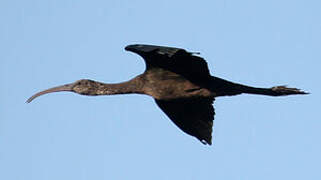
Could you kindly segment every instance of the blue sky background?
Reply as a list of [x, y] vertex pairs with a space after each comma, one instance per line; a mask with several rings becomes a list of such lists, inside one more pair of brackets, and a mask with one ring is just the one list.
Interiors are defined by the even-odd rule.
[[[105, 0], [79, 1], [65, 0], [56, 1], [50, 0], [1, 0], [0, 5], [0, 100], [0, 180], [76, 180], [104, 179], [108, 180], [125, 179], [184, 179], [188, 180], [205, 179], [247, 180], [294, 179], [321, 179], [321, 118], [320, 114], [321, 100], [321, 50], [321, 0], [277, 0], [261, 1], [249, 0], [237, 1], [229, 0], [185, 1], [165, 0], [160, 1], [140, 0]], [[29, 104], [25, 103], [26, 99], [40, 90], [86, 78], [112, 83], [127, 80], [144, 71], [144, 62], [139, 56], [124, 51], [125, 45], [139, 43], [173, 46], [185, 48], [190, 51], [199, 51], [207, 61], [212, 74], [232, 81], [260, 87], [270, 87], [276, 85], [287, 85], [304, 89], [312, 93], [307, 96], [293, 96], [276, 98], [250, 95], [218, 98], [215, 102], [216, 114], [212, 146], [204, 146], [196, 139], [183, 133], [173, 124], [148, 96], [134, 95], [87, 97], [69, 93], [59, 93], [43, 96]]]

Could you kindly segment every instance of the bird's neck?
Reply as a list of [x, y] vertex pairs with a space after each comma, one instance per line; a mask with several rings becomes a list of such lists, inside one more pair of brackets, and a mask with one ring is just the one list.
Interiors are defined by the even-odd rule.
[[108, 95], [125, 94], [129, 94], [134, 93], [139, 94], [143, 93], [142, 90], [142, 83], [136, 78], [133, 79], [125, 82], [112, 84], [104, 83], [99, 82], [95, 81], [95, 86], [92, 86], [89, 94], [86, 95]]

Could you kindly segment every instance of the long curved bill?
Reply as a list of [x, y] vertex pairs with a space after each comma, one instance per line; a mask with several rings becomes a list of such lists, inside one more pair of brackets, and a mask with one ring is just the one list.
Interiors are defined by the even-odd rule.
[[30, 103], [31, 101], [39, 96], [49, 93], [55, 92], [66, 91], [73, 91], [73, 89], [74, 83], [70, 83], [72, 84], [67, 84], [60, 86], [55, 87], [39, 92], [30, 97], [26, 102], [26, 103]]

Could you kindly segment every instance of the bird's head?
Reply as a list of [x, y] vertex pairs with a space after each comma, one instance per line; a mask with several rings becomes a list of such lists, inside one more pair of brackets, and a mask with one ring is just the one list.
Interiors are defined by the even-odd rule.
[[99, 85], [99, 83], [95, 81], [87, 79], [81, 79], [83, 80], [79, 80], [71, 84], [72, 88], [71, 86], [73, 92], [84, 95], [94, 95], [96, 94], [95, 91], [98, 87]]
[[99, 85], [97, 82], [91, 80], [85, 79], [81, 79], [83, 80], [79, 80], [73, 83], [63, 85], [55, 87], [39, 92], [32, 96], [27, 100], [27, 103], [29, 103], [35, 98], [45, 94], [56, 92], [67, 91], [76, 93], [84, 95], [94, 95], [96, 94], [95, 91]]

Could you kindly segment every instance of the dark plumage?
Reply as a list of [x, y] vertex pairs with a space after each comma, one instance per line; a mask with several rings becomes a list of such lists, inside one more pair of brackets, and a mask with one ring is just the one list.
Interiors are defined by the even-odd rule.
[[186, 133], [195, 137], [205, 144], [211, 144], [213, 123], [215, 111], [212, 105], [215, 98], [219, 96], [226, 96], [237, 95], [243, 93], [278, 96], [297, 94], [308, 94], [296, 88], [288, 88], [284, 86], [278, 86], [270, 88], [256, 88], [230, 82], [210, 75], [206, 61], [201, 57], [192, 55], [195, 53], [188, 52], [184, 49], [168, 47], [148, 45], [129, 45], [124, 49], [139, 54], [145, 61], [146, 65], [146, 69], [144, 73], [126, 82], [115, 84], [107, 84], [85, 79], [69, 84], [52, 88], [38, 93], [34, 95], [27, 100], [28, 103], [38, 96], [48, 93], [62, 91], [69, 91], [84, 95], [105, 95], [133, 93], [150, 95], [155, 99], [156, 103], [175, 124]]

